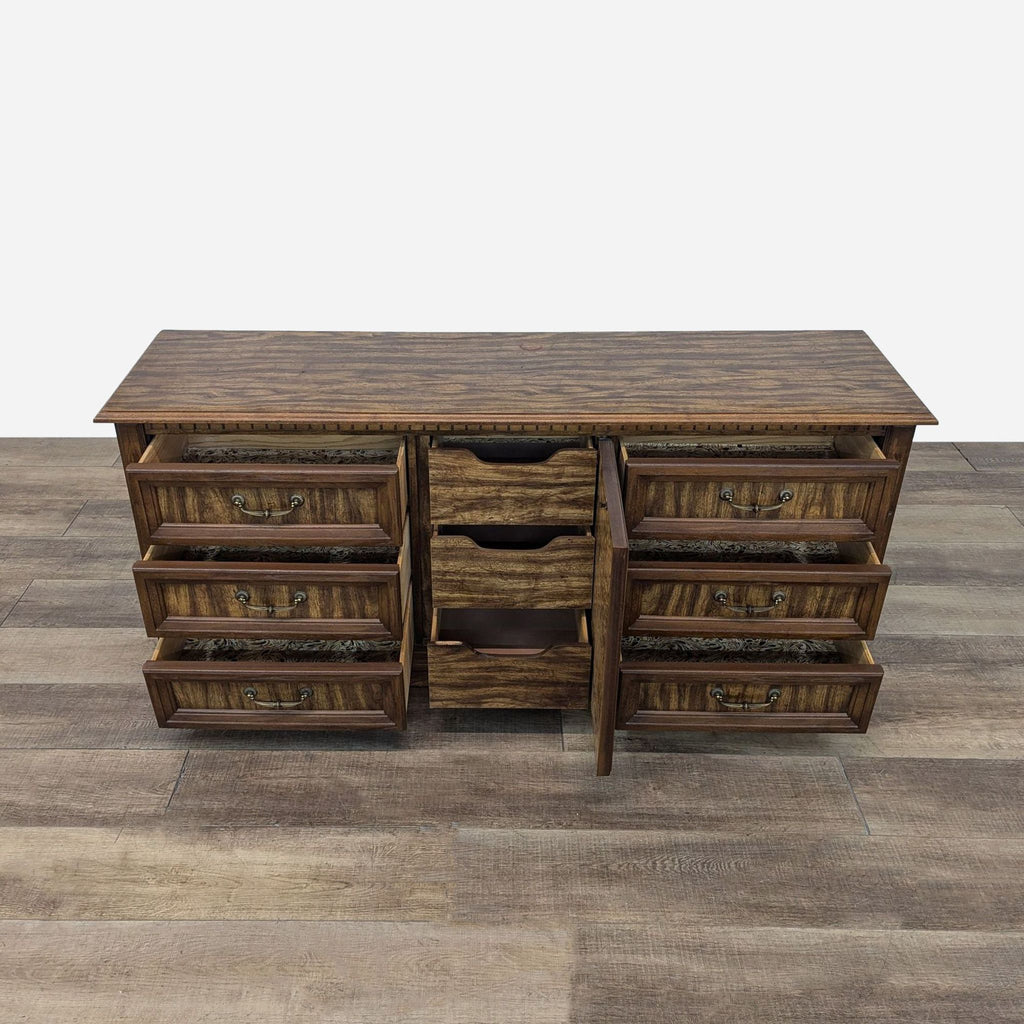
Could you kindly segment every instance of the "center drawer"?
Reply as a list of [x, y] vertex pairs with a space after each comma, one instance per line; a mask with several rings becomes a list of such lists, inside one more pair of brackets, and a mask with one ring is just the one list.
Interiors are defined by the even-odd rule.
[[358, 638], [400, 637], [410, 585], [411, 560], [408, 523], [401, 548], [380, 548], [256, 549], [152, 546], [133, 569], [147, 632], [152, 636], [200, 636]]
[[432, 596], [434, 604], [440, 607], [587, 608], [591, 605], [593, 578], [594, 538], [588, 527], [501, 526], [479, 527], [440, 526], [434, 528], [430, 543]]
[[435, 609], [428, 648], [430, 707], [544, 708], [585, 709], [589, 703], [591, 649], [585, 612], [581, 609]]
[[870, 542], [763, 542], [759, 543], [632, 541], [627, 573], [624, 622], [627, 633], [653, 635], [873, 638], [892, 570], [880, 564]]
[[817, 641], [713, 640], [636, 637], [623, 640], [617, 720], [618, 729], [708, 729], [837, 732], [865, 732], [882, 678], [882, 667], [875, 665], [863, 641]]
[[237, 543], [310, 545], [325, 544], [400, 543], [406, 508], [406, 448], [404, 438], [391, 435], [273, 434], [200, 435], [196, 434], [163, 434], [155, 436], [137, 463], [126, 466], [125, 473], [143, 544], [180, 543], [200, 544]]
[[433, 523], [455, 525], [512, 524], [591, 526], [593, 521], [596, 474], [596, 452], [589, 437], [486, 437], [434, 436], [428, 453], [430, 518]]
[[276, 729], [405, 729], [413, 647], [412, 616], [407, 607], [401, 641], [318, 641], [179, 638], [161, 639], [143, 672], [160, 727]]
[[693, 438], [622, 437], [620, 454], [625, 470], [625, 514], [627, 527], [632, 537], [671, 538], [750, 538], [802, 540], [872, 540], [895, 498], [900, 463], [887, 459], [868, 434], [853, 434], [818, 437], [772, 436], [701, 436]]

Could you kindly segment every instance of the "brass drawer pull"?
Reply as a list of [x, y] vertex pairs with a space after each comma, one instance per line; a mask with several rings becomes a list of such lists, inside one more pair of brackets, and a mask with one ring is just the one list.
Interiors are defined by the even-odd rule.
[[253, 517], [266, 519], [285, 516], [303, 505], [305, 501], [304, 497], [296, 494], [289, 497], [289, 507], [285, 509], [278, 509], [250, 510], [245, 507], [246, 499], [242, 494], [234, 494], [231, 498], [231, 503], [236, 509], [245, 514]]
[[770, 612], [774, 608], [784, 603], [788, 597], [783, 591], [777, 591], [772, 594], [771, 604], [760, 606], [742, 605], [733, 605], [728, 603], [728, 595], [726, 591], [720, 590], [714, 593], [713, 600], [729, 611], [748, 616]]
[[265, 613], [269, 616], [273, 616], [278, 612], [287, 612], [307, 601], [307, 594], [301, 590], [296, 592], [291, 603], [287, 605], [259, 605], [250, 603], [250, 594], [244, 590], [238, 590], [233, 597], [246, 608], [253, 611]]
[[242, 690], [243, 695], [259, 708], [284, 709], [295, 708], [300, 706], [312, 696], [312, 689], [303, 687], [299, 692], [299, 699], [294, 701], [272, 700], [257, 700], [257, 690], [253, 687], [247, 687]]
[[747, 711], [767, 708], [775, 704], [781, 698], [781, 689], [773, 688], [768, 691], [767, 700], [763, 702], [750, 702], [746, 701], [736, 702], [726, 700], [725, 691], [720, 687], [716, 687], [711, 691], [711, 695], [721, 707], [729, 709]]
[[720, 500], [726, 502], [739, 511], [758, 513], [765, 511], [772, 511], [780, 508], [794, 497], [793, 491], [786, 489], [781, 490], [778, 495], [778, 503], [771, 505], [762, 505], [758, 504], [748, 505], [738, 504], [733, 501], [734, 493], [733, 489], [723, 489], [719, 496]]

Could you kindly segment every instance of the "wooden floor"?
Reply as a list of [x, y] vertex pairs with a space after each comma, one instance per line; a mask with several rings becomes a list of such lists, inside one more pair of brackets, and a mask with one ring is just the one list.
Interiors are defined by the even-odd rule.
[[584, 713], [429, 711], [419, 690], [407, 733], [391, 735], [194, 733], [156, 728], [139, 670], [152, 645], [143, 634], [130, 573], [136, 545], [112, 440], [0, 440], [0, 1019], [5, 1021], [146, 1022], [586, 1022], [1018, 1022], [1024, 1019], [1024, 444], [920, 444], [912, 459], [888, 559], [896, 568], [875, 652], [887, 674], [867, 736], [619, 735], [613, 776], [595, 778], [588, 719]]

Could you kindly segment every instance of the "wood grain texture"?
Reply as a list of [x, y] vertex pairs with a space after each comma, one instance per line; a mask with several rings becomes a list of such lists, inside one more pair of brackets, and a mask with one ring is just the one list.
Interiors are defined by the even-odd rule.
[[82, 503], [91, 498], [124, 500], [124, 472], [118, 467], [78, 467], [20, 466], [16, 467], [0, 467], [0, 500], [6, 508], [9, 504], [18, 505], [25, 502], [44, 503], [51, 501], [62, 502], [72, 501]]
[[947, 505], [901, 505], [896, 513], [890, 540], [890, 553], [908, 544], [935, 546], [1024, 542], [1024, 527], [1007, 508], [996, 505], [959, 506], [954, 509]]
[[130, 580], [35, 579], [25, 590], [3, 623], [3, 628], [16, 627], [129, 627], [141, 625], [142, 619], [134, 586]]
[[459, 920], [476, 920], [492, 916], [508, 922], [559, 924], [566, 921], [673, 922], [683, 926], [805, 927], [1024, 931], [1024, 840], [921, 839], [865, 836], [821, 838], [773, 836], [729, 837], [688, 834], [677, 831], [485, 830], [459, 828], [455, 833], [451, 913]]
[[868, 425], [934, 423], [934, 418], [862, 331], [465, 334], [384, 334], [313, 332], [161, 331], [98, 415], [98, 422], [334, 422], [416, 432], [461, 425], [466, 429], [534, 429], [537, 424], [580, 425], [586, 433], [613, 433], [656, 426], [749, 423]]
[[15, 685], [47, 685], [69, 683], [88, 685], [129, 684], [137, 688], [139, 680], [139, 666], [152, 652], [153, 642], [146, 637], [140, 625], [135, 628], [26, 628], [6, 627], [0, 630], [0, 686]]
[[417, 829], [373, 830], [295, 829], [169, 829], [157, 827], [110, 828], [0, 828], [0, 872], [4, 879], [3, 919], [180, 920], [445, 920], [448, 904], [447, 886], [451, 872], [450, 839], [444, 831]]
[[88, 499], [68, 527], [65, 535], [72, 538], [93, 537], [125, 537], [136, 538], [136, 531], [130, 503], [128, 499]]
[[986, 472], [995, 471], [1024, 471], [1024, 442], [958, 442], [957, 448], [975, 470]]
[[0, 821], [6, 826], [23, 826], [121, 825], [158, 819], [163, 816], [184, 764], [184, 753], [174, 751], [18, 750], [0, 750], [0, 776], [6, 781], [0, 792]]
[[943, 505], [958, 506], [991, 505], [1017, 507], [1024, 506], [1024, 474], [1018, 471], [994, 470], [968, 475], [957, 472], [920, 472], [907, 475], [901, 493], [901, 503], [905, 505]]
[[117, 443], [113, 437], [6, 437], [0, 439], [0, 467], [38, 466], [43, 467], [111, 467], [119, 455]]
[[907, 468], [908, 472], [926, 471], [951, 473], [956, 472], [973, 472], [974, 468], [963, 455], [957, 445], [951, 442], [929, 442], [915, 441], [912, 446], [911, 453]]
[[20, 600], [24, 595], [31, 584], [31, 579], [12, 577], [14, 576], [0, 575], [0, 626], [6, 626], [10, 614]]
[[863, 835], [865, 828], [838, 760], [829, 758], [772, 757], [752, 758], [627, 755], [618, 757], [616, 771], [609, 779], [594, 777], [592, 755], [535, 753], [526, 764], [516, 752], [498, 751], [482, 756], [455, 751], [368, 752], [355, 759], [345, 754], [256, 751], [196, 751], [190, 757], [165, 817], [169, 825], [394, 825], [435, 825], [455, 822], [482, 827], [641, 828], [681, 827], [688, 830], [745, 834], [767, 832], [813, 835]]
[[900, 634], [929, 633], [988, 635], [1024, 635], [1024, 586], [905, 586], [898, 584], [890, 587], [879, 625], [879, 632]]
[[926, 1021], [930, 1024], [1018, 1024], [1024, 988], [1020, 973], [1022, 933], [921, 932], [886, 929], [692, 928], [654, 921], [643, 924], [583, 924], [575, 931], [574, 1021], [607, 1024], [665, 1024], [681, 1020], [691, 1024], [731, 1024], [739, 1021], [763, 1024], [862, 1024], [866, 1021]]
[[572, 935], [559, 929], [512, 929], [498, 925], [450, 925], [428, 922], [226, 922], [117, 922], [11, 922], [0, 925], [0, 974], [5, 980], [5, 1011], [20, 1024], [50, 1024], [57, 1019], [83, 1024], [121, 1022], [235, 1024], [241, 1020], [296, 1024], [379, 1024], [383, 1021], [409, 1024], [566, 1024], [570, 1019]]
[[485, 462], [469, 449], [431, 447], [428, 452], [431, 518], [434, 523], [453, 525], [513, 524], [589, 526], [593, 523], [596, 453], [591, 449], [568, 448], [557, 451], [543, 462], [523, 463]]
[[944, 544], [889, 544], [887, 556], [896, 567], [893, 582], [903, 586], [941, 586], [953, 580], [961, 587], [1019, 587], [1024, 581], [1024, 532], [1020, 540], [1011, 542]]
[[873, 835], [895, 835], [983, 837], [1024, 837], [1024, 760], [975, 760], [859, 758], [844, 758], [846, 772]]
[[594, 555], [593, 536], [571, 535], [556, 537], [537, 549], [482, 547], [472, 537], [434, 533], [430, 542], [431, 587], [434, 602], [438, 607], [585, 608], [591, 605]]
[[1005, 635], [993, 636], [963, 634], [949, 636], [933, 633], [879, 635], [870, 646], [876, 661], [884, 664], [931, 665], [953, 664], [976, 666], [1019, 666], [1024, 663], [1024, 636]]
[[70, 526], [85, 504], [77, 499], [35, 499], [26, 497], [18, 500], [5, 500], [0, 507], [0, 538], [13, 537], [61, 537]]
[[136, 547], [134, 535], [110, 538], [32, 537], [0, 538], [0, 563], [13, 575], [19, 577], [55, 579], [62, 578], [110, 580], [130, 576], [130, 563], [135, 557]]

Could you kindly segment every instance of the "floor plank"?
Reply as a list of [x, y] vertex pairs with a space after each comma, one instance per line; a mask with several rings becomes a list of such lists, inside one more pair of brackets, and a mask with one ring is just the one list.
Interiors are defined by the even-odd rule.
[[899, 507], [896, 513], [886, 560], [898, 565], [898, 560], [890, 553], [902, 544], [921, 544], [938, 545], [972, 543], [995, 543], [1024, 544], [1024, 527], [1006, 507], [983, 505], [910, 505]]
[[162, 818], [180, 775], [185, 755], [179, 751], [0, 750], [0, 777], [5, 781], [0, 790], [0, 822], [4, 826], [116, 826]]
[[889, 587], [878, 629], [880, 634], [943, 633], [949, 635], [965, 634], [976, 635], [1024, 635], [1024, 586], [983, 587], [939, 586], [921, 586], [897, 584]]
[[573, 1012], [574, 1024], [747, 1024], [863, 1024], [867, 1021], [943, 1024], [1019, 1024], [1024, 988], [1022, 949], [1024, 934], [994, 933], [764, 928], [688, 928], [654, 921], [639, 925], [588, 924], [577, 928]]
[[68, 579], [35, 579], [2, 624], [3, 628], [20, 627], [24, 628], [37, 627], [114, 628], [139, 627], [142, 621], [135, 587], [132, 579], [96, 580]]
[[0, 625], [4, 624], [15, 606], [31, 584], [31, 580], [27, 578], [16, 578], [5, 573], [0, 574]]
[[962, 635], [945, 636], [933, 633], [914, 635], [889, 634], [879, 636], [869, 644], [873, 657], [886, 667], [898, 664], [925, 665], [946, 664], [999, 665], [1024, 665], [1024, 637], [1003, 635], [984, 636]]
[[846, 758], [843, 763], [872, 835], [992, 837], [1024, 837], [1024, 760], [966, 760], [891, 758]]
[[899, 499], [906, 505], [1005, 505], [1017, 506], [1024, 505], [1024, 472], [996, 471], [972, 474], [924, 471], [906, 474]]
[[985, 472], [992, 471], [1024, 471], [1024, 442], [958, 442], [957, 447], [974, 469]]
[[147, 637], [141, 625], [135, 628], [0, 628], [0, 688], [9, 684], [64, 684], [109, 686], [120, 684], [142, 689], [141, 664], [151, 656], [156, 641]]
[[131, 537], [80, 538], [59, 537], [53, 538], [0, 538], [0, 564], [15, 576], [36, 579], [132, 579], [132, 563], [138, 559], [137, 541]]
[[51, 500], [84, 502], [89, 499], [122, 499], [127, 495], [124, 475], [121, 467], [110, 467], [0, 466], [0, 500], [4, 503], [45, 502]]
[[448, 831], [416, 829], [209, 829], [125, 828], [0, 828], [0, 870], [4, 894], [0, 914], [4, 919], [95, 920], [445, 920], [448, 910], [448, 886], [451, 875], [451, 837]]
[[[122, 499], [91, 499], [86, 501], [67, 529], [66, 536], [75, 538], [86, 537], [123, 537], [136, 541], [136, 531], [129, 501], [126, 496]], [[132, 558], [138, 557], [136, 551]]]
[[179, 729], [158, 727], [140, 669], [142, 658], [134, 657], [120, 664], [131, 678], [126, 681], [52, 684], [7, 682], [0, 685], [0, 748], [183, 749], [386, 751], [457, 748], [513, 751], [525, 758], [538, 751], [559, 752], [562, 748], [561, 720], [557, 711], [534, 711], [521, 714], [468, 710], [429, 710], [426, 690], [412, 691], [408, 730], [324, 731]]
[[911, 454], [907, 467], [907, 472], [927, 471], [956, 472], [973, 472], [974, 468], [963, 455], [955, 443], [949, 442], [915, 442], [912, 446]]
[[427, 923], [375, 922], [253, 922], [242, 928], [234, 922], [121, 922], [11, 922], [0, 924], [0, 973], [5, 979], [5, 1006], [12, 1019], [24, 1024], [146, 1022], [150, 1024], [269, 1022], [276, 1024], [382, 1024], [565, 1024], [570, 1018], [573, 937], [568, 931]]
[[5, 437], [0, 439], [0, 467], [15, 466], [50, 467], [110, 467], [118, 456], [117, 440], [113, 437], [93, 437], [83, 438]]
[[328, 752], [207, 751], [192, 752], [166, 816], [169, 823], [185, 825], [444, 825], [456, 823], [486, 827], [675, 828], [733, 833], [863, 834], [865, 827], [837, 758], [677, 756], [622, 754], [611, 778], [596, 778], [591, 754], [539, 753], [527, 757], [502, 751], [419, 751], [351, 754]]
[[44, 500], [0, 501], [0, 538], [11, 537], [61, 537], [86, 503], [72, 499]]
[[920, 544], [898, 543], [888, 547], [885, 560], [893, 570], [892, 583], [914, 586], [941, 586], [955, 579], [957, 586], [1024, 586], [1024, 534], [1019, 542], [940, 544]]
[[947, 840], [861, 836], [818, 839], [770, 836], [729, 838], [688, 834], [676, 831], [458, 830], [456, 834], [451, 910], [457, 919], [533, 923], [575, 921], [675, 921], [684, 926], [875, 928], [1004, 931], [1024, 929], [1024, 840]]
[[[615, 736], [616, 751], [659, 753], [769, 754], [811, 756], [932, 757], [951, 758], [1024, 758], [1024, 731], [1015, 717], [1006, 715], [1005, 708], [1019, 699], [1022, 673], [1018, 665], [912, 665], [888, 664], [867, 734], [738, 733], [723, 731], [638, 732], [622, 731]], [[569, 751], [593, 750], [593, 731], [587, 713], [565, 712], [563, 723], [564, 746]]]

